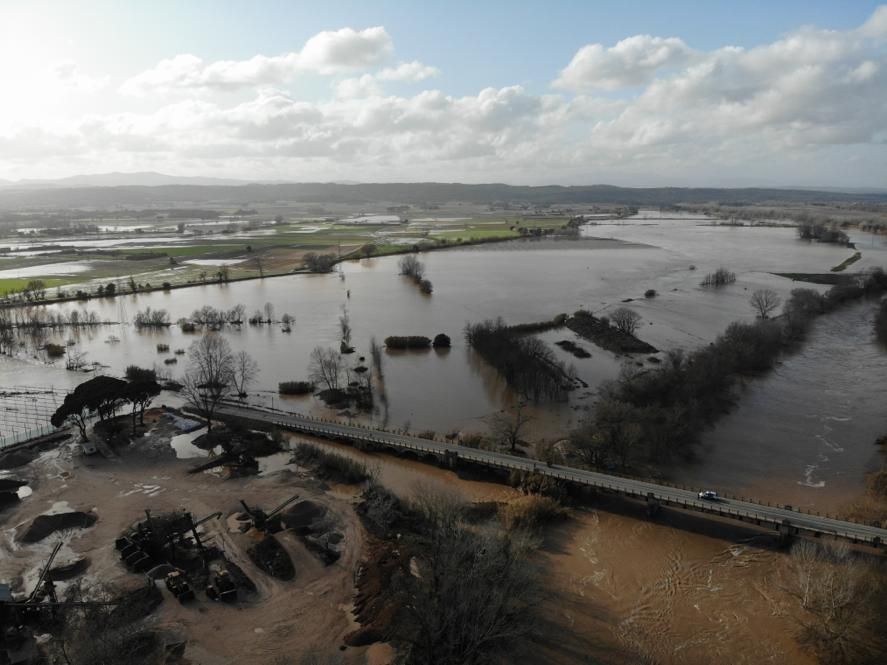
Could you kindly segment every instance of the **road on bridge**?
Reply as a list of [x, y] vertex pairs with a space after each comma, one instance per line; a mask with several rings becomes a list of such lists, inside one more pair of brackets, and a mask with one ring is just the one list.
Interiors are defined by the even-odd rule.
[[754, 523], [799, 530], [878, 546], [887, 543], [887, 529], [743, 500], [721, 498], [715, 501], [700, 499], [696, 491], [560, 465], [547, 465], [542, 462], [503, 453], [474, 449], [372, 428], [316, 419], [298, 414], [227, 403], [218, 409], [217, 417], [233, 417], [273, 424], [279, 427], [321, 437], [374, 443], [426, 454], [468, 461], [489, 467], [531, 472], [645, 500], [654, 505], [665, 504]]

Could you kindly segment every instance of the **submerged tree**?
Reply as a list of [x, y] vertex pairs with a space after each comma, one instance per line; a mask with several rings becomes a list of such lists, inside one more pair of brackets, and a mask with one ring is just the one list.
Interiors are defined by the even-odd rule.
[[782, 301], [775, 291], [768, 289], [761, 289], [754, 291], [749, 301], [752, 307], [761, 319], [767, 319], [771, 313], [781, 305]]
[[241, 351], [234, 355], [232, 365], [232, 381], [238, 396], [242, 398], [247, 395], [247, 388], [249, 384], [253, 383], [256, 379], [260, 370], [257, 362], [245, 351]]
[[328, 390], [339, 390], [342, 368], [342, 360], [340, 355], [333, 348], [324, 348], [319, 346], [314, 348], [310, 355], [309, 370], [309, 377], [316, 383], [326, 385]]
[[611, 313], [610, 319], [615, 327], [622, 332], [628, 334], [633, 335], [640, 324], [641, 316], [632, 310], [624, 307], [620, 307]]

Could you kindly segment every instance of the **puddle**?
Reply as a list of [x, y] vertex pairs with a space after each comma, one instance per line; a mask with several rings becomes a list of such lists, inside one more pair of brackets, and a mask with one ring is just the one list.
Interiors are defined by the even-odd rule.
[[183, 261], [187, 264], [201, 266], [229, 266], [239, 264], [246, 260], [244, 259], [194, 259]]
[[65, 513], [73, 512], [73, 509], [67, 501], [59, 501], [53, 503], [49, 509], [42, 514], [49, 515]]

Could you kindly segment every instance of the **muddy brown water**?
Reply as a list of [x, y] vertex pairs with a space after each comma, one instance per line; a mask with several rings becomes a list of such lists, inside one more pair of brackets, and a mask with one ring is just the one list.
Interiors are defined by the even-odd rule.
[[[706, 665], [713, 662], [811, 665], [815, 661], [796, 646], [798, 605], [791, 593], [791, 568], [787, 555], [775, 549], [768, 534], [669, 510], [652, 522], [641, 505], [630, 501], [602, 497], [571, 513], [569, 521], [548, 529], [536, 552], [544, 571], [545, 597], [533, 647], [523, 654], [527, 662], [570, 664], [604, 662], [612, 665], [641, 663]], [[436, 492], [459, 496], [468, 501], [507, 501], [519, 495], [513, 488], [486, 479], [467, 477], [420, 462], [387, 454], [365, 453], [344, 445], [294, 435], [292, 441], [305, 441], [367, 464], [384, 484], [404, 498]]]

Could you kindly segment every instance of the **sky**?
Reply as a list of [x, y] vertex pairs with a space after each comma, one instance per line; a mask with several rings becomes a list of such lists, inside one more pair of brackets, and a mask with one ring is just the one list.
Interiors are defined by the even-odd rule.
[[506, 1], [233, 1], [0, 0], [0, 180], [55, 178], [87, 173], [155, 171], [176, 175], [225, 177], [252, 180], [396, 182], [429, 181], [529, 184], [612, 184], [628, 186], [810, 186], [887, 188], [887, 6], [861, 0], [702, 2]]

